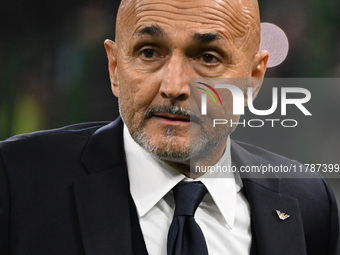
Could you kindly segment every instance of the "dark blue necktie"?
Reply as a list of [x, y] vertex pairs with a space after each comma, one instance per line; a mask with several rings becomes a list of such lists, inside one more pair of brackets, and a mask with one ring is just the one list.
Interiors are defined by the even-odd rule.
[[182, 181], [173, 188], [174, 198], [176, 205], [173, 220], [170, 226], [168, 235], [167, 252], [168, 255], [207, 255], [208, 253], [206, 242], [202, 231], [194, 218], [195, 211], [207, 192], [206, 187], [200, 182], [184, 182]]

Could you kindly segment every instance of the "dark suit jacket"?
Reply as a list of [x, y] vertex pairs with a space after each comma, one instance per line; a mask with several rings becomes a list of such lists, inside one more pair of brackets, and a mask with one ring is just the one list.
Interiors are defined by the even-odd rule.
[[[118, 118], [114, 123], [100, 123], [80, 124], [59, 129], [18, 136], [0, 143], [0, 254], [38, 255], [42, 254], [51, 255], [84, 254], [88, 255], [137, 254], [144, 254], [145, 248], [133, 202], [129, 190], [129, 183], [124, 155], [122, 134], [123, 124]], [[251, 208], [253, 240], [252, 254], [267, 255], [307, 255], [335, 254], [339, 227], [335, 200], [331, 191], [323, 179], [317, 176], [307, 179], [284, 179], [277, 177], [266, 179], [258, 179], [251, 176], [242, 176], [246, 195]], [[276, 164], [291, 164], [295, 162], [253, 146], [232, 141], [232, 156], [237, 166], [245, 165]], [[277, 209], [290, 215], [289, 219], [281, 221], [276, 214]]]

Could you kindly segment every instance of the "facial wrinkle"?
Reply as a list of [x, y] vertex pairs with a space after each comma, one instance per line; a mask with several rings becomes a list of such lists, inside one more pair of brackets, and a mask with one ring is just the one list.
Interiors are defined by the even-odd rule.
[[[134, 33], [144, 25], [157, 24], [164, 28], [176, 31], [182, 30], [186, 32], [193, 29], [199, 32], [216, 32], [223, 36], [227, 40], [237, 45], [237, 51], [246, 52], [252, 57], [258, 53], [260, 41], [260, 20], [257, 0], [234, 0], [228, 1], [224, 0], [218, 1], [183, 1], [173, 0], [168, 2], [160, 0], [122, 0], [123, 6], [119, 13], [117, 20], [117, 44], [119, 44], [119, 38], [124, 36], [120, 50], [124, 49], [128, 41], [131, 41]], [[205, 25], [205, 29], [201, 30], [197, 24]]]
[[[220, 4], [221, 8], [220, 9], [225, 11], [221, 11], [225, 16], [229, 18], [228, 20], [230, 23], [232, 30], [233, 28], [233, 32], [232, 36], [239, 37], [241, 37], [245, 35], [251, 23], [250, 19], [251, 17], [244, 10], [244, 8], [237, 3], [236, 3], [232, 1], [225, 1], [221, 3]], [[235, 5], [231, 4], [235, 3]]]
[[175, 6], [170, 6], [171, 9], [166, 11], [163, 16], [161, 14], [163, 9], [161, 5], [165, 5], [161, 3], [159, 8], [155, 8], [154, 4], [152, 9], [148, 9], [147, 12], [155, 12], [153, 13], [149, 13], [151, 17], [156, 12], [158, 16], [165, 17], [168, 12], [179, 17], [175, 20], [180, 22], [181, 18], [186, 21], [192, 17], [192, 22], [197, 22], [197, 15], [198, 11], [204, 8], [204, 14], [200, 15], [204, 20], [206, 15], [207, 19], [206, 23], [213, 21], [219, 21], [224, 28], [229, 32], [229, 38], [238, 38], [243, 36], [246, 34], [251, 23], [249, 19], [251, 18], [247, 12], [243, 12], [243, 9], [240, 7], [236, 10], [232, 8], [226, 8], [222, 5], [220, 5], [221, 8], [217, 7], [213, 7], [205, 5], [198, 6], [194, 8], [190, 7], [190, 13], [188, 13], [188, 9], [182, 8]]
[[[134, 20], [133, 23], [141, 22], [141, 19], [147, 18], [147, 17], [155, 19], [156, 22], [158, 18], [166, 18], [167, 14], [179, 16], [177, 17], [179, 18], [170, 20], [180, 22], [182, 18], [185, 21], [197, 22], [199, 16], [201, 16], [203, 20], [205, 15], [208, 19], [206, 23], [213, 21], [220, 21], [228, 32], [228, 39], [233, 38], [240, 38], [246, 34], [252, 22], [253, 16], [249, 14], [249, 8], [244, 8], [239, 2], [235, 1], [212, 2], [215, 6], [204, 4], [206, 3], [196, 3], [193, 8], [193, 1], [186, 1], [176, 5], [175, 1], [170, 2], [158, 1], [143, 1], [123, 0], [123, 2], [129, 2], [129, 5], [123, 4], [124, 12], [121, 11], [120, 14], [125, 13], [119, 16], [124, 16], [129, 21]], [[200, 15], [199, 12], [203, 13]]]

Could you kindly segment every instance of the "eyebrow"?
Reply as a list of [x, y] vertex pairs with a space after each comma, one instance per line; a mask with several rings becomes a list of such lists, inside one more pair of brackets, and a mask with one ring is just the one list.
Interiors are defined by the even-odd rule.
[[196, 42], [203, 43], [209, 43], [213, 41], [215, 41], [221, 39], [221, 37], [217, 34], [219, 33], [206, 33], [202, 34], [198, 33], [195, 33], [193, 37]]
[[138, 30], [137, 29], [136, 35], [141, 36], [145, 35], [154, 36], [164, 36], [165, 34], [165, 32], [160, 26], [156, 25], [152, 25], [150, 26], [144, 27]]

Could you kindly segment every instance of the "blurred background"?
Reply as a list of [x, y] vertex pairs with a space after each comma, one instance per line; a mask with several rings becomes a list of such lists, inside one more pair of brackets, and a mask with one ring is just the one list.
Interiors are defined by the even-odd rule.
[[[106, 54], [103, 45], [105, 38], [114, 39], [115, 29], [115, 16], [120, 0], [98, 0], [94, 1], [76, 0], [71, 1], [61, 0], [52, 0], [48, 1], [36, 0], [31, 1], [15, 0], [0, 2], [0, 141], [17, 134], [58, 127], [80, 122], [115, 119], [118, 115], [117, 101], [111, 93]], [[338, 78], [340, 74], [340, 0], [259, 0], [262, 22], [274, 23], [283, 29], [289, 38], [290, 50], [287, 59], [279, 66], [268, 70], [266, 77], [283, 77]], [[340, 134], [339, 105], [340, 85], [326, 88], [320, 84], [319, 88], [313, 88], [313, 96], [322, 95], [325, 100], [316, 100], [312, 107], [321, 119], [314, 118], [316, 122], [298, 130], [291, 134], [265, 130], [243, 129], [238, 128], [234, 135], [238, 139], [250, 142], [305, 163], [340, 163]], [[340, 202], [340, 179], [328, 179], [336, 194]]]

